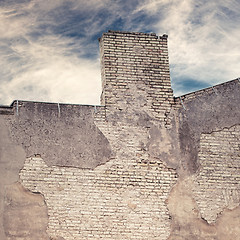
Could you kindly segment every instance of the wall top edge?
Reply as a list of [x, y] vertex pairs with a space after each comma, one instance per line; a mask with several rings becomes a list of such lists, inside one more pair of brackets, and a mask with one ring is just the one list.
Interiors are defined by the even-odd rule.
[[83, 107], [92, 108], [96, 108], [106, 107], [102, 105], [78, 104], [60, 103], [53, 102], [49, 102], [31, 101], [19, 100], [15, 100], [9, 105], [0, 105], [0, 110], [9, 110], [14, 108], [18, 106], [29, 105], [29, 104], [34, 105], [44, 105], [42, 106], [57, 105], [67, 107], [74, 107], [79, 108]]
[[195, 91], [189, 93], [176, 97], [174, 97], [174, 98], [176, 102], [181, 101], [182, 98], [186, 100], [189, 98], [192, 98], [194, 96], [204, 95], [206, 93], [210, 91], [214, 91], [221, 88], [225, 86], [229, 86], [233, 84], [239, 84], [240, 82], [240, 78], [235, 78], [237, 79], [229, 80], [229, 81], [218, 84], [205, 88]]
[[103, 33], [101, 38], [98, 38], [99, 42], [102, 38], [102, 37], [107, 36], [118, 35], [135, 36], [141, 36], [157, 38], [163, 39], [167, 39], [168, 37], [168, 35], [166, 34], [160, 35], [162, 36], [157, 36], [156, 33], [150, 33], [138, 32], [122, 31], [108, 30], [108, 32], [104, 33]]

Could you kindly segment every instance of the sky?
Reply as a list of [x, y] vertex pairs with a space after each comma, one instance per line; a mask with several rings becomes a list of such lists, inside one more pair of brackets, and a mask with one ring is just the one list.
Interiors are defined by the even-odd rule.
[[175, 96], [181, 95], [240, 77], [240, 0], [121, 0], [0, 0], [0, 105], [9, 105], [14, 100], [21, 100], [100, 105], [101, 83], [98, 39], [104, 31], [113, 30], [152, 33], [159, 35], [168, 34], [169, 57], [172, 86]]

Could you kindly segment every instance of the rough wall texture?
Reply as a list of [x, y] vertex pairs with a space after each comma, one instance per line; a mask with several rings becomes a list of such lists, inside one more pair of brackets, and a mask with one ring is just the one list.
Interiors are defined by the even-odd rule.
[[[178, 110], [179, 122], [179, 139], [182, 156], [181, 157], [184, 161], [182, 164], [187, 172], [194, 173], [198, 168], [198, 156], [200, 137], [202, 133], [210, 133], [214, 131], [220, 130], [226, 127], [230, 127], [234, 125], [239, 124], [240, 116], [239, 106], [240, 96], [239, 92], [240, 88], [238, 79], [222, 84], [181, 97], [184, 108], [182, 107]], [[175, 100], [180, 104], [180, 98]]]
[[240, 176], [239, 172], [240, 154], [240, 125], [236, 125], [228, 129], [228, 128], [214, 132], [210, 134], [201, 134], [200, 144], [199, 159], [200, 170], [196, 176], [194, 183], [193, 193], [194, 193], [196, 201], [199, 207], [202, 217], [210, 223], [212, 223], [216, 221], [218, 215], [226, 208], [233, 209], [239, 205], [240, 199]]
[[175, 99], [176, 107], [180, 154], [180, 162], [177, 171], [179, 175], [178, 183], [174, 187], [168, 199], [168, 206], [173, 220], [172, 225], [170, 240], [191, 239], [239, 239], [239, 229], [237, 226], [240, 222], [239, 208], [240, 198], [240, 187], [239, 183], [240, 173], [240, 111], [239, 107], [240, 95], [240, 83], [238, 79], [193, 93]]
[[94, 122], [94, 115], [98, 112], [101, 107], [74, 105], [57, 104], [47, 103], [21, 102], [13, 102], [18, 113], [8, 118], [7, 122], [12, 141], [24, 148], [27, 156], [32, 156], [35, 154], [39, 154], [45, 159], [48, 165], [72, 166], [84, 168], [93, 168], [109, 160], [111, 153], [110, 145], [107, 139], [97, 127]]
[[116, 239], [201, 240], [239, 240], [240, 210], [240, 138], [240, 82], [235, 80], [177, 98], [173, 97], [170, 80], [167, 49], [167, 35], [158, 37], [154, 34], [119, 32], [104, 33], [100, 40], [103, 84], [102, 106], [90, 106], [16, 101], [9, 107], [0, 107], [0, 185], [0, 240], [39, 239], [66, 240], [81, 239]]
[[[10, 185], [14, 183], [18, 180], [19, 176], [19, 172], [24, 163], [25, 159], [26, 159], [26, 155], [23, 149], [19, 146], [11, 142], [9, 134], [8, 129], [5, 123], [4, 116], [1, 115], [0, 118], [0, 217], [0, 239], [6, 239], [5, 233], [4, 224], [3, 215], [4, 209], [5, 187]], [[4, 114], [9, 113], [4, 110]], [[11, 109], [6, 109], [9, 110]]]
[[124, 112], [124, 115], [135, 108], [140, 109], [141, 113], [147, 112], [152, 117], [158, 118], [161, 120], [166, 120], [166, 117], [170, 111], [171, 105], [173, 101], [173, 93], [171, 88], [168, 57], [167, 36], [165, 35], [159, 37], [154, 34], [113, 32], [104, 33], [100, 41], [101, 58], [102, 68], [102, 83], [103, 87], [102, 100], [102, 104], [106, 105], [109, 110]]
[[3, 225], [7, 239], [11, 240], [20, 239], [30, 240], [35, 239], [44, 240], [49, 239], [46, 231], [48, 222], [48, 218], [47, 207], [44, 201], [43, 196], [29, 192], [28, 190], [24, 189], [22, 185], [18, 183], [13, 183], [15, 184], [10, 185], [5, 188], [4, 206], [3, 217]]

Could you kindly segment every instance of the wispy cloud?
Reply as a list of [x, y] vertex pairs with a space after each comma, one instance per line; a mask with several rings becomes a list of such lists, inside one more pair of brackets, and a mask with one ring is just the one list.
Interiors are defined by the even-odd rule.
[[166, 32], [169, 34], [169, 51], [171, 67], [171, 72], [176, 96], [190, 90], [188, 90], [190, 83], [182, 87], [182, 81], [190, 79], [200, 81], [205, 86], [233, 79], [239, 76], [240, 62], [240, 43], [239, 39], [240, 33], [240, 29], [237, 27], [240, 23], [240, 1], [224, 1], [220, 0], [214, 1], [209, 1], [173, 0], [167, 5], [164, 12], [164, 20], [159, 21], [154, 27], [157, 33]]
[[17, 99], [77, 103], [98, 104], [101, 91], [100, 74], [100, 66], [98, 52], [98, 43], [97, 39], [101, 34], [109, 29], [120, 30], [150, 32], [155, 32], [160, 35], [164, 33], [169, 34], [169, 44], [171, 71], [175, 94], [181, 94], [196, 87], [201, 87], [232, 79], [238, 76], [240, 67], [239, 42], [240, 31], [238, 27], [240, 20], [239, 14], [240, 8], [238, 1], [233, 0], [229, 1], [217, 0], [213, 1], [169, 0], [134, 0], [130, 1], [122, 0], [115, 1], [111, 0], [48, 0], [22, 0], [16, 1], [6, 0], [0, 2], [0, 72], [1, 76], [0, 95], [0, 104], [10, 104], [12, 100]]
[[[135, 24], [129, 14], [134, 8], [134, 4], [138, 1], [132, 1], [132, 5], [124, 1], [97, 0], [82, 0], [78, 1], [72, 0], [67, 1], [59, 0], [58, 1], [52, 0], [47, 1], [41, 0], [36, 1], [6, 1], [0, 4], [0, 64], [2, 67], [1, 73], [0, 98], [0, 104], [10, 104], [12, 100], [17, 99], [77, 103], [98, 104], [101, 91], [100, 66], [98, 55], [98, 43], [97, 38], [105, 31], [109, 28], [125, 29], [129, 30]], [[131, 17], [137, 17], [138, 13]], [[139, 27], [134, 30], [138, 31]]]
[[[87, 41], [86, 34], [82, 36], [74, 36], [74, 32], [81, 32], [81, 28], [76, 30], [76, 26], [71, 26], [71, 20], [63, 14], [69, 12], [64, 10], [64, 1], [47, 1], [32, 1], [29, 2], [15, 3], [3, 6], [1, 10], [0, 20], [1, 24], [0, 29], [1, 43], [0, 48], [1, 54], [0, 59], [0, 63], [2, 67], [2, 73], [0, 89], [0, 102], [3, 104], [10, 104], [13, 99], [48, 101], [95, 104], [99, 103], [99, 96], [101, 91], [100, 76], [100, 69], [96, 50], [97, 44]], [[93, 47], [94, 55], [93, 59], [85, 57], [91, 55], [91, 47]], [[73, 11], [76, 6], [70, 1], [68, 7], [72, 7]], [[61, 27], [66, 28], [64, 34], [60, 30]], [[93, 5], [97, 8], [99, 6]]]

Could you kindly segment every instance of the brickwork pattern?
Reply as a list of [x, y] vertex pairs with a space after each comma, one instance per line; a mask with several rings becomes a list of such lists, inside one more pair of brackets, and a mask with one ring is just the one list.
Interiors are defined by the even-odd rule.
[[134, 163], [132, 167], [124, 165], [108, 163], [93, 170], [82, 170], [77, 168], [55, 167], [48, 167], [41, 158], [35, 157], [26, 160], [26, 162], [20, 174], [21, 181], [24, 186], [34, 192], [39, 192], [43, 194], [47, 204], [49, 217], [48, 234], [52, 237], [62, 236], [65, 240], [80, 239], [167, 239], [170, 229], [170, 223], [168, 210], [165, 203], [171, 187], [176, 181], [176, 174], [162, 165], [141, 165]]
[[238, 206], [240, 201], [240, 126], [236, 125], [228, 129], [228, 128], [208, 134], [202, 134], [200, 142], [200, 150], [199, 154], [200, 170], [195, 179], [195, 186], [193, 190], [198, 205], [202, 216], [206, 220], [210, 223], [215, 222], [217, 217], [225, 208], [232, 209]]
[[20, 173], [20, 178], [24, 187], [34, 192], [39, 192], [43, 194], [48, 207], [49, 220], [48, 229], [49, 236], [53, 237], [62, 236], [65, 240], [80, 239], [167, 239], [170, 233], [170, 216], [167, 207], [166, 201], [172, 187], [177, 182], [177, 176], [175, 170], [170, 169], [159, 160], [151, 159], [146, 149], [149, 135], [149, 130], [147, 127], [139, 126], [133, 122], [129, 122], [124, 118], [118, 118], [118, 122], [110, 122], [106, 121], [106, 116], [105, 107], [101, 106], [97, 106], [94, 112], [95, 123], [98, 127], [108, 139], [114, 154], [111, 160], [103, 165], [91, 170], [77, 168], [61, 167], [48, 167], [41, 158], [28, 158], [25, 163], [24, 167]]
[[106, 107], [102, 106], [96, 106], [94, 113], [95, 124], [107, 138], [114, 153], [111, 160], [103, 165], [91, 170], [78, 168], [62, 167], [49, 167], [45, 164], [44, 160], [39, 157], [28, 158], [25, 163], [24, 167], [20, 173], [20, 178], [24, 187], [34, 192], [39, 192], [43, 194], [48, 208], [49, 219], [48, 230], [49, 237], [55, 237], [60, 236], [67, 240], [80, 239], [167, 239], [170, 233], [170, 217], [166, 201], [173, 185], [176, 183], [177, 179], [176, 171], [167, 167], [161, 160], [151, 158], [147, 150], [147, 144], [149, 140], [149, 128], [146, 126], [137, 126], [134, 115], [130, 121], [124, 117], [115, 122], [106, 121]]
[[159, 37], [154, 34], [135, 33], [115, 32], [110, 32], [108, 33], [104, 33], [100, 41], [101, 58], [102, 66], [102, 83], [103, 87], [102, 102], [107, 108], [111, 108], [117, 110], [123, 110], [126, 112], [130, 108], [137, 108], [147, 112], [153, 117], [164, 120], [170, 111], [171, 105], [173, 102], [173, 93], [171, 87], [169, 67], [167, 43], [167, 36], [165, 35]]

